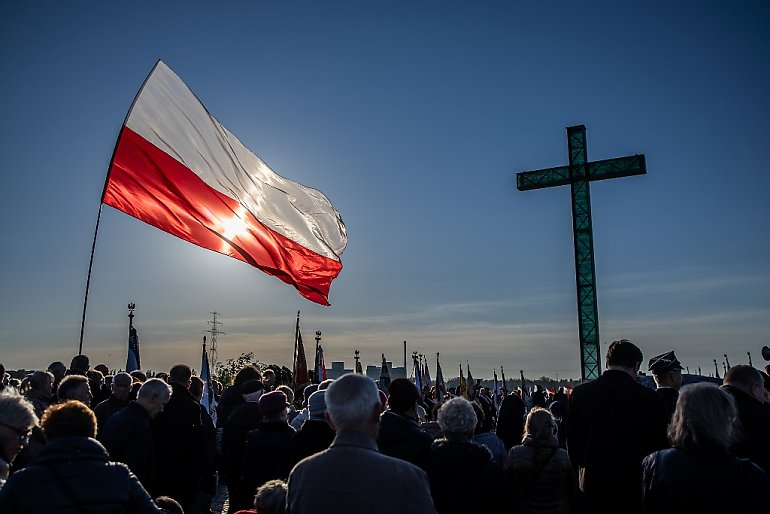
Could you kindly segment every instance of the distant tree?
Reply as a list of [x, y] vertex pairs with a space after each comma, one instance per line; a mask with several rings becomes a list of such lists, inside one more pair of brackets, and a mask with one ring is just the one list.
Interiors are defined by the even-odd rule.
[[240, 369], [253, 363], [254, 357], [254, 352], [248, 352], [246, 353], [242, 353], [238, 358], [230, 358], [223, 362], [217, 362], [215, 370], [215, 378], [225, 386], [231, 385], [234, 377]]

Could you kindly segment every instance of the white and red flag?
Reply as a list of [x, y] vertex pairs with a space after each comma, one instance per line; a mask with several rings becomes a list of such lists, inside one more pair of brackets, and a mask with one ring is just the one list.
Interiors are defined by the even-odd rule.
[[302, 296], [317, 303], [327, 305], [330, 285], [342, 269], [340, 257], [347, 243], [346, 229], [340, 215], [321, 191], [301, 185], [277, 174], [214, 118], [186, 85], [162, 61], [158, 61], [139, 92], [121, 130], [102, 199], [104, 203], [169, 233], [202, 247], [239, 259], [294, 286]]

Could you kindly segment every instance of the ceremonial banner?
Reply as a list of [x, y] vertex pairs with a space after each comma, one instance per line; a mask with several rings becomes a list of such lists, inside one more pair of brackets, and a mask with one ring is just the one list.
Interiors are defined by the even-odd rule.
[[416, 355], [413, 358], [413, 364], [414, 384], [418, 391], [420, 398], [423, 398], [423, 382], [421, 374], [420, 364], [418, 359]]
[[215, 119], [186, 85], [160, 60], [140, 90], [120, 132], [102, 200], [106, 204], [189, 242], [243, 261], [294, 286], [302, 296], [317, 303], [327, 305], [330, 285], [342, 269], [340, 257], [347, 243], [346, 231], [340, 215], [321, 192], [294, 182], [277, 174]]
[[126, 369], [126, 372], [130, 373], [130, 372], [141, 369], [140, 362], [139, 339], [138, 334], [134, 326], [129, 327], [128, 350]]
[[440, 364], [439, 357], [439, 353], [437, 353], [437, 361], [436, 384], [436, 401], [440, 403], [444, 401], [444, 396], [447, 392], [442, 370]]
[[204, 342], [203, 348], [200, 378], [204, 382], [203, 392], [201, 400], [201, 404], [210, 416], [216, 426], [217, 416], [216, 409], [217, 403], [215, 399], [211, 382], [212, 381], [208, 356]]
[[390, 376], [384, 354], [383, 353], [382, 358], [381, 373], [378, 382], [378, 388], [387, 394], [390, 383]]
[[316, 356], [316, 365], [315, 374], [317, 382], [319, 383], [322, 381], [327, 379], [327, 374], [325, 366], [324, 352], [323, 348], [319, 343]]
[[295, 384], [298, 386], [302, 386], [307, 385], [310, 381], [304, 347], [302, 339], [301, 333], [298, 329], [297, 334], [298, 339], [296, 343], [297, 351], [295, 359]]

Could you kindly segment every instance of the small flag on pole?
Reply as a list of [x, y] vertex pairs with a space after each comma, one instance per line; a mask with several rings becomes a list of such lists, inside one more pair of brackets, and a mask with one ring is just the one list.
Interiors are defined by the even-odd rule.
[[386, 361], [384, 354], [382, 354], [382, 362], [381, 373], [379, 378], [378, 385], [381, 390], [386, 393], [388, 392], [388, 388], [390, 384], [390, 376]]
[[468, 375], [467, 382], [467, 399], [471, 401], [475, 399], [475, 395], [476, 391], [475, 382], [472, 376], [468, 361], [466, 361], [467, 367], [467, 377]]
[[501, 387], [503, 396], [504, 397], [508, 395], [507, 385], [506, 378], [505, 376], [503, 367], [501, 365], [501, 377], [502, 383]]
[[126, 368], [126, 372], [130, 372], [141, 369], [139, 343], [139, 337], [135, 327], [131, 326], [129, 329], [128, 348], [128, 352]]
[[446, 386], [440, 364], [439, 357], [439, 352], [437, 352], [437, 363], [436, 386], [436, 402], [443, 402], [446, 394]]
[[299, 314], [298, 312], [296, 332], [296, 337], [295, 372], [295, 384], [299, 387], [306, 385], [310, 382], [307, 363], [301, 332], [299, 326]]
[[414, 381], [415, 387], [416, 387], [421, 399], [423, 395], [423, 386], [421, 374], [420, 365], [416, 351], [413, 355]]
[[135, 316], [134, 312], [135, 308], [135, 303], [128, 303], [129, 330], [128, 345], [128, 351], [126, 367], [126, 371], [130, 373], [130, 372], [141, 369], [138, 333], [133, 325], [133, 319]]
[[206, 348], [206, 339], [204, 335], [200, 379], [204, 382], [203, 392], [201, 400], [201, 404], [205, 409], [216, 426], [217, 416], [216, 409], [217, 403], [214, 396], [212, 385], [212, 381], [208, 356]]
[[322, 381], [327, 379], [327, 374], [325, 366], [324, 352], [323, 348], [319, 343], [316, 359], [316, 366], [315, 375], [319, 383]]

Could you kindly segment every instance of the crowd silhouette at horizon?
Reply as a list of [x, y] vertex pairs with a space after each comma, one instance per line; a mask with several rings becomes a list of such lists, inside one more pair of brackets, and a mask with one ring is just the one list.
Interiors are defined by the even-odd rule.
[[200, 402], [208, 385], [184, 363], [151, 377], [139, 371], [111, 373], [103, 363], [92, 369], [87, 355], [75, 355], [69, 366], [55, 361], [47, 369], [30, 372], [21, 380], [11, 381], [0, 363], [0, 513], [97, 513], [212, 513], [214, 496], [226, 488], [228, 513], [444, 513], [493, 512], [529, 513], [674, 512], [770, 512], [770, 379], [765, 371], [744, 364], [728, 368], [721, 386], [707, 381], [682, 386], [682, 366], [672, 351], [647, 359], [657, 390], [640, 385], [637, 379], [644, 360], [641, 349], [626, 339], [608, 346], [605, 371], [597, 380], [552, 392], [540, 386], [507, 394], [469, 384], [444, 391], [429, 382], [420, 391], [413, 381], [401, 377], [383, 385], [355, 372], [298, 388], [280, 368], [244, 364], [227, 386], [211, 381], [215, 410]]

